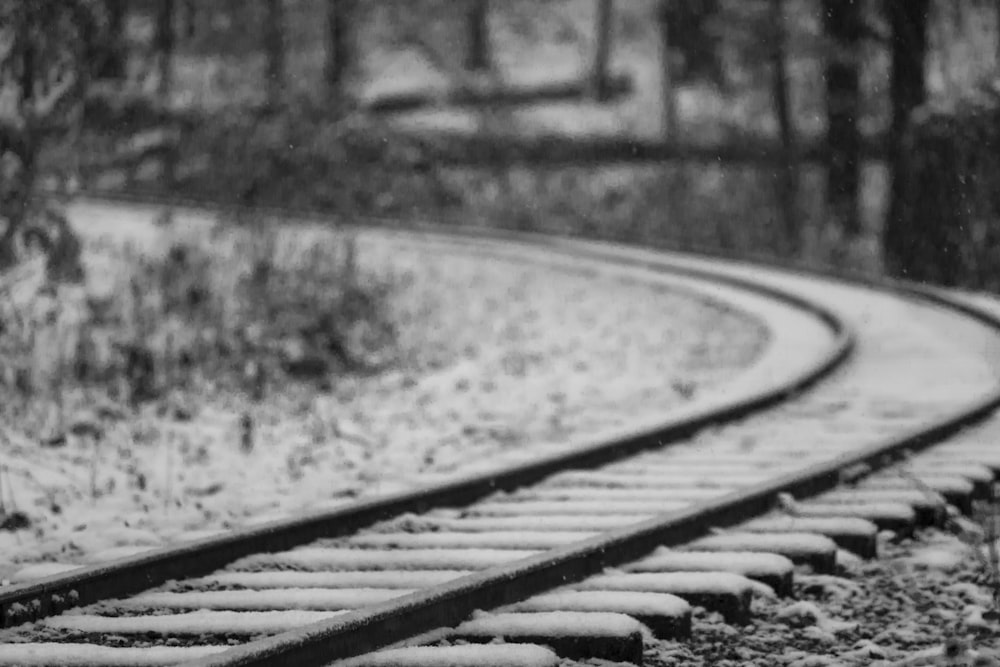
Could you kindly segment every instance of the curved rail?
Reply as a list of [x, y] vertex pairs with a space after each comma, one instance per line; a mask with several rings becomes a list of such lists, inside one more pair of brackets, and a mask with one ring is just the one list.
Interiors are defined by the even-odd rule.
[[51, 577], [0, 592], [0, 629], [47, 616], [77, 606], [140, 591], [173, 579], [205, 574], [249, 554], [280, 550], [319, 539], [340, 536], [388, 518], [436, 507], [463, 505], [501, 490], [509, 490], [531, 484], [564, 469], [592, 467], [688, 438], [701, 429], [735, 420], [768, 408], [806, 389], [829, 374], [848, 358], [856, 341], [852, 331], [834, 312], [796, 295], [745, 280], [704, 271], [662, 265], [649, 268], [657, 272], [714, 281], [773, 299], [815, 316], [834, 333], [832, 345], [815, 363], [788, 379], [775, 383], [753, 396], [732, 399], [719, 405], [693, 409], [683, 417], [667, 421], [653, 429], [626, 435], [614, 440], [587, 444], [570, 452], [563, 452], [489, 473], [474, 475], [455, 481], [355, 503], [346, 507], [288, 520], [282, 520], [144, 554]]
[[[454, 627], [475, 611], [509, 604], [640, 558], [657, 547], [682, 544], [705, 534], [712, 527], [726, 528], [772, 509], [783, 493], [799, 498], [815, 495], [836, 487], [845, 472], [863, 466], [876, 471], [918, 450], [931, 446], [988, 416], [1000, 406], [1000, 378], [994, 388], [927, 427], [920, 427], [807, 469], [632, 526], [507, 565], [497, 567], [449, 583], [357, 611], [295, 631], [240, 646], [226, 652], [187, 663], [189, 667], [276, 666], [282, 664], [325, 665], [334, 660], [350, 658], [441, 627]], [[856, 277], [851, 282], [925, 300], [969, 316], [1000, 333], [1000, 317], [949, 296], [945, 291], [901, 282], [877, 281]], [[651, 267], [659, 262], [649, 259]]]
[[[709, 526], [727, 526], [769, 509], [779, 494], [812, 495], [837, 485], [841, 470], [862, 463], [878, 468], [908, 450], [925, 447], [990, 414], [1000, 403], [1000, 384], [928, 428], [919, 428], [812, 468], [630, 527], [358, 611], [293, 632], [252, 643], [190, 664], [217, 665], [327, 664], [332, 660], [363, 653], [433, 628], [457, 624], [476, 609], [498, 606], [594, 573], [606, 567], [637, 558], [657, 546], [681, 543], [705, 533]], [[18, 595], [18, 610], [44, 615], [66, 607], [149, 587], [167, 579], [209, 571], [248, 553], [286, 548], [321, 537], [338, 535], [399, 513], [425, 510], [433, 506], [462, 504], [500, 490], [531, 483], [567, 467], [590, 467], [689, 436], [702, 427], [738, 418], [770, 406], [816, 383], [849, 357], [854, 338], [847, 326], [829, 311], [798, 296], [730, 275], [722, 276], [709, 270], [672, 265], [667, 258], [630, 258], [631, 265], [721, 282], [775, 298], [819, 316], [836, 334], [835, 344], [817, 367], [756, 397], [734, 401], [720, 410], [707, 410], [649, 433], [633, 435], [611, 443], [597, 443], [577, 451], [510, 468], [496, 474], [477, 476], [435, 488], [418, 490], [385, 499], [362, 502], [347, 508], [290, 522], [281, 522], [52, 578], [0, 594], [0, 606], [13, 594]], [[1000, 332], [1000, 318], [948, 297], [946, 293], [909, 284], [854, 279], [867, 286], [925, 299], [968, 315]], [[419, 231], [483, 238], [499, 238], [565, 246], [565, 239], [520, 233], [459, 230], [438, 225], [421, 225]], [[592, 256], [620, 262], [625, 259], [611, 248], [591, 248]], [[192, 572], [184, 563], [196, 557], [201, 561]], [[342, 523], [344, 528], [331, 530], [330, 522]], [[149, 567], [158, 568], [151, 580]], [[122, 585], [138, 587], [120, 591]]]

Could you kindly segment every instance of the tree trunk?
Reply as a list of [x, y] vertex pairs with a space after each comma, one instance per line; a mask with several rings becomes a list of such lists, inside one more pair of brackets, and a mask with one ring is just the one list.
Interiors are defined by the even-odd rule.
[[782, 145], [782, 159], [779, 177], [779, 197], [781, 205], [785, 250], [790, 254], [797, 252], [799, 244], [799, 229], [796, 203], [798, 186], [794, 162], [795, 134], [790, 107], [789, 88], [786, 61], [786, 38], [784, 4], [783, 0], [771, 0], [771, 16], [774, 32], [774, 40], [772, 54], [772, 92]]
[[608, 69], [611, 49], [611, 43], [613, 16], [613, 7], [612, 0], [595, 0], [597, 4], [597, 14], [595, 24], [595, 49], [592, 66], [591, 77], [591, 87], [594, 98], [598, 101], [604, 101], [608, 99], [609, 93]]
[[912, 110], [926, 101], [925, 61], [928, 51], [928, 13], [930, 0], [887, 0], [887, 8], [892, 32], [890, 89], [892, 113], [888, 150], [892, 174], [889, 206], [883, 232], [883, 249], [886, 266], [893, 273], [905, 273], [912, 241], [912, 230], [906, 229], [904, 197], [905, 185], [903, 177], [906, 157], [903, 150], [903, 139]]
[[669, 10], [672, 0], [662, 0], [658, 10], [657, 22], [660, 29], [661, 82], [661, 96], [662, 132], [666, 141], [673, 141], [677, 135], [677, 121], [673, 87], [675, 78], [671, 54], [671, 50], [674, 46], [670, 39], [673, 29], [670, 23], [672, 16]]
[[96, 79], [122, 80], [126, 77], [127, 57], [125, 34], [126, 0], [103, 0], [108, 23], [106, 46], [101, 49], [96, 62], [93, 74]]
[[849, 238], [856, 236], [861, 232], [859, 210], [860, 160], [860, 140], [857, 124], [860, 106], [858, 50], [860, 45], [860, 0], [822, 0], [825, 33], [833, 45], [834, 52], [827, 63], [825, 72], [828, 124], [826, 141], [828, 152], [827, 202], [831, 212]]
[[670, 0], [664, 4], [663, 10], [667, 15], [666, 20], [671, 48], [683, 55], [683, 65], [678, 72], [678, 80], [684, 81], [698, 79], [707, 80], [719, 85], [724, 83], [722, 67], [717, 51], [717, 40], [710, 32], [709, 23], [720, 11], [718, 0]]
[[468, 49], [466, 66], [468, 70], [477, 71], [489, 69], [490, 59], [488, 19], [489, 11], [489, 0], [472, 0], [467, 15]]
[[173, 24], [174, 14], [174, 0], [159, 0], [156, 26], [155, 45], [158, 57], [159, 71], [159, 95], [164, 103], [168, 103], [173, 85], [173, 54], [175, 41]]
[[[155, 38], [159, 69], [159, 96], [164, 109], [169, 109], [173, 86], [173, 57], [175, 42], [174, 26], [175, 8], [175, 0], [159, 0], [159, 10], [157, 18]], [[177, 148], [172, 146], [165, 152], [163, 160], [162, 185], [167, 192], [172, 192], [174, 185], [178, 158], [177, 153]]]
[[281, 104], [285, 91], [285, 16], [283, 0], [266, 0], [266, 21], [264, 39], [267, 58], [267, 105], [271, 108], [276, 108]]
[[185, 39], [189, 40], [194, 38], [198, 31], [198, 13], [196, 0], [183, 0], [183, 6], [184, 10], [183, 17], [183, 32]]
[[325, 70], [325, 76], [329, 95], [331, 99], [342, 99], [346, 97], [346, 87], [348, 70], [352, 63], [353, 48], [351, 33], [351, 21], [355, 0], [327, 0], [327, 44]]
[[995, 0], [995, 26], [994, 26], [996, 38], [995, 49], [995, 67], [1000, 70], [1000, 0]]

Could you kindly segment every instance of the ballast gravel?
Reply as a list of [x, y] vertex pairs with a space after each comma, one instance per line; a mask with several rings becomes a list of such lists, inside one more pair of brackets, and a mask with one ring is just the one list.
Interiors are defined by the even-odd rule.
[[[880, 559], [869, 561], [841, 559], [841, 571], [836, 575], [797, 574], [794, 586], [795, 600], [756, 596], [752, 604], [752, 620], [744, 626], [727, 625], [719, 614], [695, 607], [691, 640], [663, 642], [647, 636], [643, 664], [647, 667], [912, 667], [923, 665], [986, 667], [1000, 665], [1000, 622], [989, 619], [991, 596], [982, 571], [967, 545], [939, 528], [921, 529], [913, 538], [896, 541], [888, 530], [880, 534]], [[564, 661], [563, 667], [596, 663]]]

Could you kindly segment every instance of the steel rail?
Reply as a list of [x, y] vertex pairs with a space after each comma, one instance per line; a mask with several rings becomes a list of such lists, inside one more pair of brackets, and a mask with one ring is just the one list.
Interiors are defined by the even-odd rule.
[[[472, 575], [441, 586], [350, 613], [302, 629], [243, 645], [218, 655], [186, 663], [191, 667], [297, 665], [326, 665], [336, 660], [353, 657], [438, 628], [457, 625], [477, 609], [501, 606], [597, 573], [606, 567], [637, 559], [661, 545], [676, 545], [705, 534], [710, 527], [726, 527], [771, 509], [781, 493], [799, 497], [818, 494], [838, 485], [842, 471], [866, 464], [872, 470], [884, 467], [909, 453], [932, 445], [990, 415], [1000, 404], [1000, 383], [994, 389], [929, 426], [919, 428], [802, 471], [687, 509], [528, 559]], [[984, 310], [948, 296], [945, 291], [902, 281], [882, 280], [858, 274], [843, 274], [788, 265], [781, 267], [786, 273], [821, 277], [919, 299], [960, 312], [999, 332], [1000, 319]], [[459, 230], [459, 235], [550, 243], [565, 247], [565, 238], [501, 231]], [[454, 235], [457, 230], [434, 224], [420, 224], [417, 229]], [[773, 258], [739, 257], [745, 263], [775, 268]], [[697, 254], [707, 257], [733, 259], [702, 247]], [[638, 263], [651, 268], [667, 260], [649, 259]], [[610, 259], [618, 256], [608, 250], [590, 255]]]
[[745, 280], [711, 272], [663, 265], [652, 270], [717, 282], [779, 301], [817, 317], [834, 335], [832, 344], [822, 357], [792, 378], [777, 382], [753, 396], [732, 399], [714, 407], [694, 408], [685, 417], [672, 419], [651, 430], [624, 434], [613, 440], [587, 443], [570, 452], [563, 452], [491, 472], [473, 475], [454, 481], [354, 503], [338, 509], [273, 522], [77, 570], [0, 591], [0, 628], [9, 627], [65, 611], [69, 608], [135, 593], [174, 579], [204, 575], [250, 554], [283, 550], [319, 539], [341, 536], [401, 514], [423, 512], [434, 507], [462, 506], [501, 490], [510, 490], [536, 482], [564, 469], [595, 467], [643, 451], [685, 440], [704, 428], [736, 420], [773, 406], [813, 386], [840, 366], [854, 350], [855, 337], [851, 329], [833, 312], [800, 296]]
[[[274, 667], [287, 664], [318, 666], [357, 656], [437, 629], [456, 626], [477, 610], [509, 604], [645, 556], [659, 546], [679, 545], [706, 534], [711, 528], [731, 526], [773, 509], [782, 493], [799, 498], [818, 494], [838, 486], [844, 471], [866, 465], [872, 471], [886, 467], [915, 451], [927, 448], [992, 414], [1000, 405], [1000, 381], [993, 389], [930, 425], [920, 427], [795, 473], [644, 522], [526, 559], [500, 566], [381, 604], [348, 613], [298, 630], [252, 642], [213, 656], [184, 663], [188, 667]], [[913, 285], [895, 284], [893, 289], [963, 313], [1000, 332], [1000, 317], [949, 297], [945, 292]]]
[[[989, 415], [1000, 405], [1000, 385], [938, 421], [805, 470], [691, 508], [666, 514], [631, 528], [623, 529], [518, 562], [498, 567], [382, 604], [356, 611], [298, 630], [241, 646], [218, 655], [188, 663], [192, 666], [229, 665], [329, 664], [333, 660], [355, 656], [433, 629], [456, 625], [476, 609], [496, 607], [593, 574], [604, 568], [638, 558], [657, 546], [683, 543], [705, 533], [712, 526], [728, 526], [770, 509], [779, 494], [811, 495], [837, 486], [842, 470], [864, 464], [879, 469], [909, 451], [924, 448]], [[945, 292], [898, 281], [883, 281], [855, 276], [833, 278], [924, 300], [961, 312], [1000, 332], [1000, 319], [985, 311], [949, 297]], [[546, 243], [543, 235], [475, 233], [471, 236], [525, 240]], [[668, 260], [644, 259], [636, 264], [656, 270], [671, 270]], [[598, 251], [594, 256], [623, 260], [611, 251]], [[453, 233], [457, 230], [433, 225], [433, 231]], [[813, 276], [819, 272], [799, 270], [794, 272]], [[547, 237], [552, 243], [565, 240]], [[741, 280], [728, 275], [725, 281]]]

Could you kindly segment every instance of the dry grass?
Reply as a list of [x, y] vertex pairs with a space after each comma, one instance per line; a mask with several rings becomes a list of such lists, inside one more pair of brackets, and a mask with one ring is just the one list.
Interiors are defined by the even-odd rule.
[[395, 330], [385, 306], [395, 283], [359, 269], [356, 246], [349, 236], [326, 234], [323, 242], [287, 234], [281, 238], [261, 220], [242, 225], [221, 227], [211, 235], [187, 235], [167, 228], [155, 252], [106, 242], [88, 255], [92, 278], [86, 286], [55, 286], [42, 282], [34, 298], [6, 301], [3, 319], [8, 328], [1, 340], [5, 371], [2, 419], [29, 438], [57, 448], [71, 435], [101, 442], [109, 423], [149, 404], [179, 420], [189, 420], [195, 405], [207, 395], [240, 394], [255, 403], [264, 400], [270, 390], [299, 382], [329, 388], [333, 375], [371, 372], [392, 363], [395, 352]]

